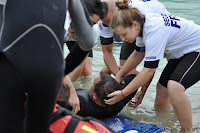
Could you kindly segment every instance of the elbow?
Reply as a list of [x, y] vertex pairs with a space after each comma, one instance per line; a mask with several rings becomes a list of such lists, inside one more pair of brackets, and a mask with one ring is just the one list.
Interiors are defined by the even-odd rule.
[[155, 72], [156, 68], [143, 68], [143, 69], [145, 72], [147, 77], [153, 77], [153, 76]]
[[79, 46], [83, 51], [89, 51], [93, 48], [95, 44], [95, 40], [93, 34], [93, 32], [89, 34], [84, 34], [83, 36], [79, 36], [81, 37], [77, 39]]

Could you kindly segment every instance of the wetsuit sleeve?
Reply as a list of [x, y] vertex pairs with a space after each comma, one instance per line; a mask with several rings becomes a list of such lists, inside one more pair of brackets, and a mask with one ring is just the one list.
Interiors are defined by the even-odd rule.
[[75, 30], [75, 32], [79, 46], [83, 51], [90, 51], [93, 47], [95, 43], [93, 30], [91, 25], [90, 22], [88, 15], [87, 10], [84, 5], [80, 0], [68, 0], [68, 7], [71, 17], [73, 26]]
[[95, 44], [93, 29], [91, 25], [91, 23], [89, 19], [89, 14], [88, 16], [87, 10], [84, 5], [80, 0], [67, 0], [68, 5], [68, 9], [70, 13], [70, 15], [75, 32], [77, 40], [77, 42], [70, 51], [70, 52], [66, 59], [65, 60], [65, 75], [66, 75], [75, 69], [84, 59], [93, 47]]

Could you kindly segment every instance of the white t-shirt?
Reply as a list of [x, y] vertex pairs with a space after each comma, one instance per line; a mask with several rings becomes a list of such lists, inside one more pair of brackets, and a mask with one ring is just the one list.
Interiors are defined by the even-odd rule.
[[133, 8], [137, 8], [141, 13], [141, 14], [146, 15], [148, 13], [156, 13], [169, 14], [169, 13], [162, 3], [161, 3], [157, 0], [130, 0], [133, 2], [130, 2], [130, 6]]
[[65, 42], [68, 41], [75, 41], [69, 36], [68, 35], [68, 34], [70, 26], [71, 20], [70, 15], [68, 10], [66, 13], [65, 24], [64, 22], [64, 27], [66, 31], [64, 36], [64, 40]]
[[96, 25], [93, 25], [93, 29], [95, 36], [94, 34], [95, 40], [95, 45], [96, 47], [97, 43], [99, 33], [98, 24], [94, 24]]
[[175, 59], [177, 59], [181, 57], [185, 54], [192, 52], [200, 52], [200, 26], [196, 24], [192, 21], [187, 20], [176, 16], [170, 15], [154, 14], [150, 13], [145, 15], [145, 23], [143, 29], [143, 38], [139, 38], [144, 40], [136, 41], [136, 45], [140, 47], [146, 46], [145, 47], [145, 61], [153, 61], [158, 60], [162, 58]]
[[[169, 13], [162, 3], [161, 3], [157, 0], [132, 0], [132, 2], [130, 2], [130, 6], [134, 8], [136, 8], [144, 15], [148, 13], [156, 13], [169, 14]], [[99, 31], [100, 35], [101, 36], [105, 38], [109, 38], [113, 37], [113, 31], [108, 27], [104, 26], [102, 21], [100, 20], [98, 23], [99, 27]]]

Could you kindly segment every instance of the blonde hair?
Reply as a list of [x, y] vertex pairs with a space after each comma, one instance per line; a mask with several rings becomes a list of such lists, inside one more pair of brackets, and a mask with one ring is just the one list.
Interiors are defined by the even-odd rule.
[[129, 0], [115, 0], [115, 3], [119, 10], [114, 13], [111, 20], [111, 24], [110, 25], [112, 29], [114, 29], [118, 26], [120, 25], [126, 28], [127, 27], [131, 27], [133, 23], [133, 21], [140, 22], [138, 23], [143, 24], [143, 17], [139, 10], [138, 9], [129, 7]]

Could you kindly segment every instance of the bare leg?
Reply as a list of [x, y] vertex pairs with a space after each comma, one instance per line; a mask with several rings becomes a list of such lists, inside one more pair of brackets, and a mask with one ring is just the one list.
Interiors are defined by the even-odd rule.
[[175, 81], [169, 80], [168, 85], [168, 92], [170, 100], [170, 101], [175, 111], [181, 126], [182, 130], [182, 132], [186, 133], [192, 132], [192, 113], [191, 104], [186, 94], [185, 95], [185, 90], [184, 86], [183, 86], [179, 83]]
[[171, 106], [171, 105], [168, 95], [167, 88], [166, 88], [159, 83], [157, 83], [156, 94], [155, 102], [154, 107], [155, 109], [162, 110], [170, 110]]
[[71, 81], [75, 81], [81, 76], [83, 69], [85, 63], [87, 58], [85, 58], [81, 63], [80, 65], [76, 67], [73, 71], [68, 74], [71, 80]]
[[87, 57], [83, 68], [82, 75], [84, 76], [88, 76], [92, 74], [92, 58], [91, 57]]

